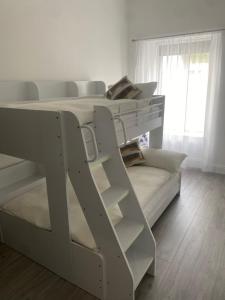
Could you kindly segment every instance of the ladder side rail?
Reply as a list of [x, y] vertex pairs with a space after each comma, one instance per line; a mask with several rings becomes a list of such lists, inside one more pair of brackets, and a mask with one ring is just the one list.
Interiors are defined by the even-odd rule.
[[103, 291], [103, 299], [108, 300], [134, 300], [134, 287], [132, 274], [125, 256], [122, 250], [113, 225], [108, 215], [108, 213], [101, 195], [96, 185], [90, 169], [89, 163], [87, 161], [87, 154], [85, 148], [85, 143], [83, 134], [78, 120], [75, 115], [69, 112], [63, 112], [64, 134], [66, 141], [66, 148], [68, 172], [71, 182], [79, 201], [84, 214], [97, 246], [97, 251], [103, 255], [105, 263], [103, 267], [104, 277], [103, 285], [100, 284], [100, 287]]
[[145, 230], [148, 234], [149, 238], [148, 243], [149, 250], [154, 258], [156, 254], [156, 245], [155, 240], [150, 227], [141, 207], [129, 178], [125, 167], [122, 158], [118, 144], [116, 135], [114, 119], [110, 110], [104, 107], [96, 106], [95, 109], [95, 122], [97, 142], [100, 150], [104, 153], [108, 153], [111, 155], [112, 159], [106, 162], [105, 162], [103, 166], [108, 176], [109, 181], [111, 185], [126, 187], [129, 189], [129, 196], [119, 203], [119, 206], [124, 216], [140, 222], [144, 223]]
[[[129, 210], [128, 215], [139, 221], [145, 220], [147, 227], [148, 225], [147, 221], [144, 215], [132, 185], [130, 181], [125, 167], [122, 158], [118, 144], [117, 139], [114, 122], [114, 119], [111, 113], [108, 109], [103, 107], [97, 106], [95, 114], [95, 122], [97, 142], [99, 147], [99, 150], [103, 153], [108, 153], [114, 158], [104, 163], [103, 167], [105, 168], [110, 181], [111, 185], [128, 187], [130, 192], [129, 195], [132, 196], [128, 199], [135, 205], [135, 210], [130, 211], [129, 206], [126, 209], [124, 205], [123, 213], [126, 215]], [[100, 125], [104, 123], [104, 126]]]

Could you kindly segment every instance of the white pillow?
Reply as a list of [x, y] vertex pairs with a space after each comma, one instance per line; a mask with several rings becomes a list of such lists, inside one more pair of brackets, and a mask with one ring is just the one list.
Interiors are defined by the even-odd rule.
[[154, 94], [158, 84], [157, 82], [150, 82], [146, 83], [143, 83], [135, 84], [142, 92], [137, 98], [137, 99], [148, 98], [152, 98], [153, 94]]
[[181, 165], [183, 161], [187, 156], [186, 154], [166, 150], [156, 149], [147, 149], [142, 151], [146, 162], [143, 164], [151, 167], [154, 167], [167, 170], [168, 171], [173, 173], [179, 171]]

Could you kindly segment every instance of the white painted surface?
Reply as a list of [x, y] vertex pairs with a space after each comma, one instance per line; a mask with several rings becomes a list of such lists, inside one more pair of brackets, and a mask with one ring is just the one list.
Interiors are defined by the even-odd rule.
[[126, 47], [127, 41], [125, 0], [99, 0], [95, 1], [83, 0], [70, 0], [66, 1], [62, 0], [0, 0], [0, 34], [1, 38], [0, 55], [0, 80], [19, 79], [25, 80], [62, 79], [81, 79], [104, 80], [108, 83], [112, 83], [126, 73]]
[[129, 4], [128, 6], [129, 12], [128, 16], [129, 20], [129, 34], [131, 38], [167, 35], [176, 34], [187, 32], [193, 32], [218, 28], [225, 27], [225, 20], [224, 16], [225, 10], [225, 0], [172, 0], [168, 1], [162, 0], [129, 0]]

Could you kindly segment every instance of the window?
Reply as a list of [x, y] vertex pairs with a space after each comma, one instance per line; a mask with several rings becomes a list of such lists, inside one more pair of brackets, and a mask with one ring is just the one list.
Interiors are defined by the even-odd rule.
[[[165, 126], [165, 130], [177, 135], [183, 135], [196, 137], [200, 137], [204, 136], [204, 129], [207, 92], [209, 63], [209, 52], [204, 53], [174, 54], [162, 55], [160, 64], [161, 68], [161, 93], [166, 95], [166, 101]], [[176, 110], [176, 118], [174, 115]]]
[[135, 53], [134, 76], [135, 82], [142, 82], [158, 81], [158, 87], [157, 93], [166, 95], [165, 107], [164, 138], [163, 143], [163, 147], [167, 149], [184, 152], [188, 154], [188, 158], [185, 163], [190, 166], [210, 170], [214, 168], [213, 161], [216, 149], [216, 124], [218, 116], [219, 103], [220, 103], [222, 52], [222, 32], [207, 33], [181, 36], [167, 38], [152, 39], [135, 42]]

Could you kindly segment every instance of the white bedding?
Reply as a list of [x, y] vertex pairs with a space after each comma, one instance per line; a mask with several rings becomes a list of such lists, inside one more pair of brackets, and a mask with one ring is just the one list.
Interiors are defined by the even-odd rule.
[[[41, 228], [48, 230], [51, 228], [50, 223], [49, 213], [46, 189], [46, 185], [42, 184], [28, 192], [7, 202], [1, 209], [3, 211], [11, 215], [16, 216], [33, 224]], [[140, 203], [144, 210], [147, 205], [149, 209], [150, 202], [154, 202], [154, 193], [158, 190], [171, 178], [172, 174], [164, 170], [160, 169], [143, 166], [137, 166], [128, 168], [128, 173]], [[92, 249], [96, 249], [96, 245], [90, 230], [81, 209], [77, 198], [70, 183], [68, 183], [69, 195], [69, 210], [70, 232], [72, 240]], [[99, 189], [102, 192], [110, 186], [102, 167], [94, 170], [94, 176]], [[118, 206], [109, 211], [113, 224], [115, 225], [121, 220], [122, 216]], [[158, 203], [152, 203], [154, 207]]]
[[24, 160], [18, 158], [2, 154], [0, 154], [0, 170], [11, 166], [21, 162]]
[[151, 99], [145, 99], [135, 100], [123, 99], [114, 101], [103, 98], [97, 98], [91, 97], [87, 98], [83, 97], [84, 98], [75, 98], [67, 100], [65, 99], [60, 99], [48, 101], [42, 101], [25, 103], [4, 105], [4, 107], [27, 109], [35, 110], [39, 109], [43, 110], [60, 111], [70, 111], [74, 113], [82, 124], [88, 123], [93, 121], [93, 116], [94, 106], [99, 105], [108, 107], [112, 112], [113, 114], [124, 113], [136, 110], [137, 109], [141, 109], [146, 108], [150, 105]]

